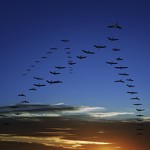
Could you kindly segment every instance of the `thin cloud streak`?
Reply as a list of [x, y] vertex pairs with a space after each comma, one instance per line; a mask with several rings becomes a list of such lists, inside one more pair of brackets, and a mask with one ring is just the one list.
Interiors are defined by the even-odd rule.
[[132, 115], [135, 113], [131, 112], [105, 112], [103, 113], [89, 113], [90, 116], [97, 118], [101, 118], [110, 117], [114, 117], [122, 115]]
[[[105, 108], [106, 107], [101, 107], [83, 106], [70, 106], [62, 103], [60, 104], [49, 105], [35, 104], [17, 104], [13, 106], [10, 106], [0, 107], [0, 112], [1, 116], [0, 117], [13, 117], [17, 118], [26, 117], [67, 117], [77, 119], [85, 120], [102, 119], [124, 119], [135, 118], [135, 112], [131, 110], [127, 111], [129, 110], [121, 111], [122, 110], [117, 111], [113, 111]], [[16, 114], [19, 112], [19, 115]]]
[[24, 136], [20, 136], [8, 135], [0, 134], [0, 141], [7, 141], [18, 142], [31, 143], [42, 144], [46, 146], [60, 147], [65, 148], [76, 149], [74, 148], [82, 149], [82, 146], [87, 145], [108, 145], [113, 144], [115, 143], [103, 142], [90, 141], [80, 140], [73, 140], [65, 139], [61, 136], [47, 137], [38, 137]]

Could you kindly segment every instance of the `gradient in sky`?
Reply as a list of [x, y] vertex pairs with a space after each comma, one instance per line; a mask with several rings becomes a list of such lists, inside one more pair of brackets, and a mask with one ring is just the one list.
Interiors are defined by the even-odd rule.
[[[79, 106], [96, 106], [117, 109], [124, 109], [135, 110], [135, 106], [133, 106], [133, 102], [130, 100], [131, 96], [125, 93], [130, 89], [124, 85], [113, 82], [119, 78], [118, 73], [122, 72], [107, 64], [106, 61], [114, 61], [115, 57], [120, 57], [124, 58], [120, 65], [129, 67], [125, 72], [129, 73], [131, 78], [134, 79], [135, 91], [139, 91], [138, 96], [146, 109], [145, 114], [149, 115], [148, 105], [150, 105], [149, 98], [149, 92], [150, 86], [149, 78], [150, 74], [149, 67], [150, 60], [149, 43], [149, 27], [150, 23], [149, 18], [149, 1], [122, 1], [116, 0], [112, 1], [108, 0], [83, 0], [79, 1], [59, 0], [17, 1], [19, 0], [0, 2], [0, 58], [1, 76], [0, 80], [1, 84], [0, 89], [0, 103], [2, 106], [18, 103], [25, 98], [16, 96], [21, 93], [27, 94], [25, 99], [32, 103], [42, 103], [47, 104], [62, 103]], [[71, 48], [71, 55], [76, 63], [73, 67], [73, 74], [68, 73], [68, 69], [62, 70], [60, 75], [54, 77], [48, 71], [57, 71], [53, 66], [62, 65], [68, 67], [67, 60], [66, 47]], [[43, 83], [47, 86], [38, 88], [38, 91], [29, 91], [37, 81], [32, 78], [35, 76], [39, 76], [45, 79]], [[78, 55], [84, 55], [83, 50], [95, 51], [95, 55], [91, 55], [82, 61], [75, 57]], [[117, 22], [122, 26], [122, 30], [108, 29], [107, 26]], [[62, 80], [64, 84], [53, 85], [49, 85], [45, 80]], [[108, 46], [104, 49], [97, 50], [94, 46], [100, 44]], [[110, 36], [119, 38], [119, 41], [111, 42], [107, 39]], [[46, 54], [53, 47], [59, 48], [51, 54]], [[121, 48], [121, 52], [112, 52], [113, 47]], [[35, 65], [30, 72], [25, 71], [32, 65]], [[63, 43], [61, 39], [69, 39], [69, 42]], [[23, 73], [28, 73], [28, 76], [22, 76]], [[49, 57], [46, 59], [40, 58], [44, 56]], [[35, 63], [36, 60], [40, 60], [40, 63]]]

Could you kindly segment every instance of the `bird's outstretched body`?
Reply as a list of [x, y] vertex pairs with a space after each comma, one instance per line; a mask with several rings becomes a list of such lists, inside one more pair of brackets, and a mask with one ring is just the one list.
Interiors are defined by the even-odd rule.
[[116, 23], [117, 24], [106, 26], [109, 28], [122, 29], [122, 27]]

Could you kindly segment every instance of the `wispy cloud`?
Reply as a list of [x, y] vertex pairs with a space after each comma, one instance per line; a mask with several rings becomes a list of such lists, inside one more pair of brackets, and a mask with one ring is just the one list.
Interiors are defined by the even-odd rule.
[[83, 106], [79, 107], [75, 110], [69, 110], [62, 112], [65, 113], [70, 113], [68, 114], [73, 113], [75, 114], [76, 113], [81, 113], [94, 112], [92, 111], [96, 112], [94, 111], [100, 111], [106, 109], [103, 107], [94, 107], [86, 106]]
[[11, 117], [67, 117], [79, 119], [85, 119], [89, 120], [96, 119], [116, 119], [120, 117], [121, 118], [124, 120], [126, 118], [130, 118], [135, 117], [135, 112], [131, 110], [127, 110], [123, 111], [120, 110], [116, 111], [111, 111], [108, 109], [104, 107], [100, 107], [84, 106], [71, 106], [61, 103], [59, 104], [50, 105], [36, 104], [19, 104], [12, 106], [0, 107], [0, 114], [5, 116], [0, 116], [2, 117], [6, 116]]
[[21, 136], [7, 135], [1, 134], [0, 137], [0, 141], [9, 141], [18, 142], [31, 143], [42, 144], [46, 146], [60, 147], [65, 148], [76, 149], [80, 149], [83, 147], [81, 146], [88, 145], [109, 145], [114, 143], [104, 142], [91, 141], [81, 140], [77, 140], [63, 139], [65, 138], [61, 136], [47, 137], [37, 137], [25, 136]]
[[90, 116], [98, 118], [105, 118], [110, 117], [114, 117], [122, 115], [132, 115], [135, 113], [131, 112], [107, 112], [101, 113], [97, 112], [95, 113], [89, 113]]

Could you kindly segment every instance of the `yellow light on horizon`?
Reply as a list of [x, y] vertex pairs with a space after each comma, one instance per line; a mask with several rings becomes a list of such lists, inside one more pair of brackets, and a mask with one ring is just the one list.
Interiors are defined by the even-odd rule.
[[9, 141], [18, 142], [31, 143], [42, 144], [46, 146], [52, 146], [57, 147], [68, 148], [72, 149], [76, 148], [80, 149], [82, 146], [89, 145], [94, 145], [92, 146], [97, 145], [97, 146], [100, 145], [110, 145], [114, 143], [104, 142], [91, 141], [81, 140], [74, 140], [66, 139], [62, 136], [45, 137], [40, 137], [28, 136], [24, 136], [8, 135], [0, 135], [0, 141]]

